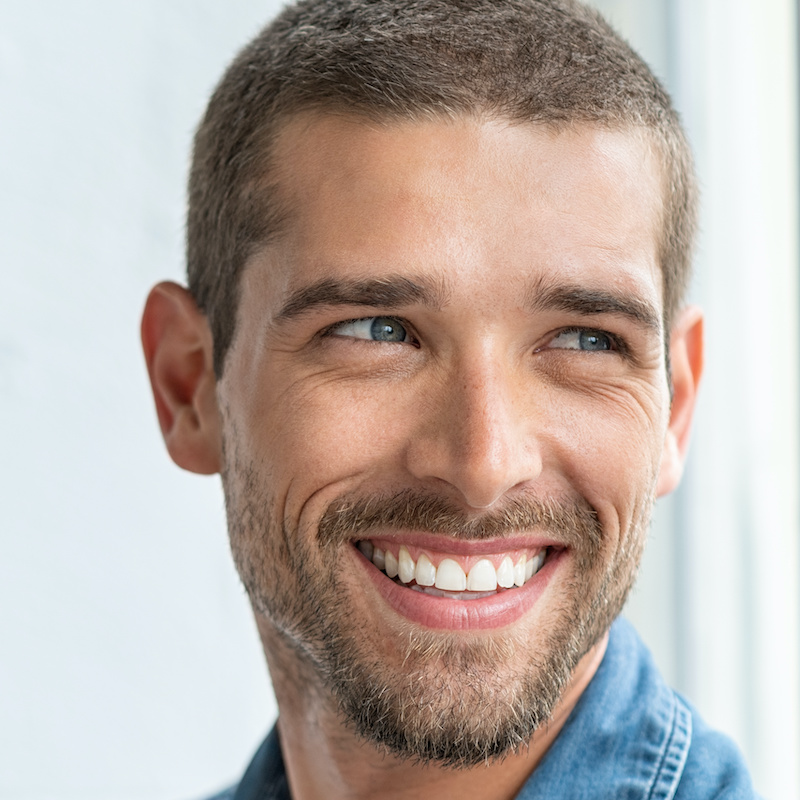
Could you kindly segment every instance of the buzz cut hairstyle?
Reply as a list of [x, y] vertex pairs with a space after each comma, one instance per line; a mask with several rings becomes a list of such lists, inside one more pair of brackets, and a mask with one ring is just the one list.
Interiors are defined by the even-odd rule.
[[689, 145], [670, 97], [644, 61], [599, 14], [576, 0], [301, 0], [285, 8], [232, 62], [215, 90], [196, 133], [190, 177], [187, 228], [187, 268], [189, 288], [212, 330], [215, 371], [219, 379], [234, 335], [241, 272], [250, 256], [279, 233], [288, 211], [282, 205], [272, 155], [276, 135], [291, 116], [306, 111], [346, 113], [378, 121], [441, 119], [469, 115], [562, 127], [584, 123], [647, 134], [663, 167], [662, 225], [657, 249], [663, 284], [665, 336], [684, 298], [689, 281], [697, 220], [697, 185]]

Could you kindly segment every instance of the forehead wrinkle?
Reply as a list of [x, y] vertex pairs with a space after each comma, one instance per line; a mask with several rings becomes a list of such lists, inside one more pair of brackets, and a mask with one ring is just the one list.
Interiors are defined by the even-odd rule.
[[361, 279], [326, 277], [292, 291], [282, 305], [275, 318], [277, 322], [286, 321], [320, 306], [348, 305], [391, 308], [413, 305], [422, 305], [439, 310], [446, 302], [444, 289], [424, 277], [416, 276], [412, 278], [395, 275], [378, 277]]

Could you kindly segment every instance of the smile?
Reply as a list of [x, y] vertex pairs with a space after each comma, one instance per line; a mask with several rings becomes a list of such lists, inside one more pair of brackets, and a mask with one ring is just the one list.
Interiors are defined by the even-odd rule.
[[524, 586], [544, 565], [551, 547], [544, 547], [534, 550], [522, 550], [478, 556], [463, 556], [433, 552], [416, 547], [378, 540], [361, 540], [356, 545], [365, 558], [399, 585], [433, 596], [459, 600], [476, 600], [492, 596], [511, 589]]

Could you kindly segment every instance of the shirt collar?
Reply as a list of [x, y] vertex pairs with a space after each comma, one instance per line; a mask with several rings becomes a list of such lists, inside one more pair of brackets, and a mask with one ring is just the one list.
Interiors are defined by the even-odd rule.
[[680, 780], [691, 743], [692, 718], [688, 707], [663, 681], [649, 653], [630, 624], [618, 619], [611, 628], [607, 649], [600, 667], [582, 695], [560, 733], [518, 796], [518, 800], [563, 796], [565, 789], [572, 800], [603, 796], [627, 799], [672, 797]]

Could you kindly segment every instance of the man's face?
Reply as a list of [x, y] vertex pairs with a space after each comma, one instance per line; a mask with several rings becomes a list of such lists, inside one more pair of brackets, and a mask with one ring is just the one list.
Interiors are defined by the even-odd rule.
[[336, 115], [304, 115], [286, 124], [276, 148], [277, 180], [289, 213], [283, 235], [252, 258], [243, 274], [236, 335], [218, 389], [223, 425], [225, 486], [233, 553], [263, 629], [276, 633], [361, 733], [398, 752], [451, 764], [471, 764], [514, 747], [546, 720], [581, 659], [617, 616], [634, 576], [656, 488], [669, 416], [669, 391], [664, 365], [661, 275], [657, 261], [661, 189], [660, 168], [642, 136], [581, 125], [563, 130], [477, 119], [376, 124]]

